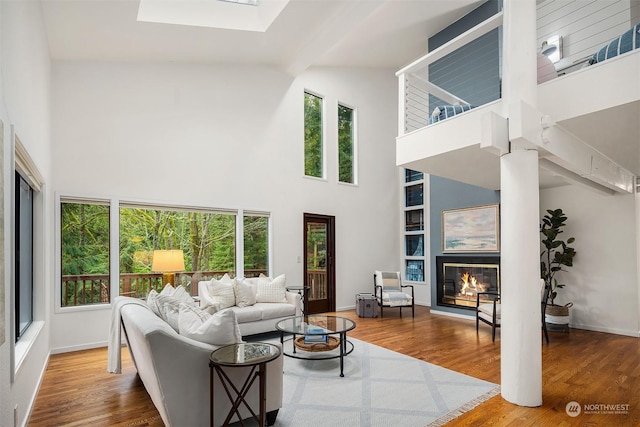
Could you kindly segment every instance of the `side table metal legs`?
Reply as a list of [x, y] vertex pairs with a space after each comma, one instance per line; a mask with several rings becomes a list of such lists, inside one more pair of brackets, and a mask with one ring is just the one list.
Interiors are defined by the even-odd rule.
[[[257, 421], [259, 426], [265, 426], [266, 416], [266, 363], [260, 363], [252, 367], [242, 387], [239, 390], [221, 367], [210, 363], [210, 394], [211, 398], [210, 405], [210, 421], [211, 427], [214, 427], [214, 372], [217, 372], [218, 377], [223, 386], [232, 406], [222, 426], [228, 426], [235, 414], [243, 425], [242, 418], [239, 412], [240, 405], [243, 404], [249, 411], [253, 417]], [[258, 379], [259, 391], [259, 412], [257, 416], [246, 400], [247, 394], [257, 378]]]

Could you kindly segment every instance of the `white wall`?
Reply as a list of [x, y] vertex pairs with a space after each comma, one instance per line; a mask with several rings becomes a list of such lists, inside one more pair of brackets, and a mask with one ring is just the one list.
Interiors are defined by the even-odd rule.
[[[337, 309], [354, 307], [356, 292], [372, 292], [372, 271], [390, 260], [397, 266], [398, 191], [394, 141], [397, 127], [396, 97], [397, 83], [393, 70], [371, 72], [362, 70], [314, 69], [295, 79], [271, 68], [164, 64], [58, 63], [53, 66], [53, 95], [54, 186], [57, 194], [81, 194], [211, 207], [252, 209], [272, 212], [274, 274], [286, 273], [288, 284], [302, 283], [302, 248], [303, 212], [336, 215], [336, 255]], [[326, 103], [327, 180], [303, 178], [303, 89], [325, 96]], [[77, 348], [92, 343], [107, 342], [109, 310], [54, 313], [51, 345], [54, 351]], [[359, 174], [357, 186], [337, 183], [336, 109], [338, 100], [356, 108], [359, 146]]]
[[[46, 187], [50, 180], [50, 117], [49, 113], [50, 69], [47, 44], [43, 23], [40, 2], [10, 2], [2, 1], [0, 6], [0, 117], [4, 124], [3, 170], [4, 174], [4, 276], [2, 282], [5, 294], [5, 341], [0, 347], [0, 426], [14, 426], [14, 407], [18, 426], [25, 424], [28, 410], [32, 403], [48, 357], [49, 347], [48, 306], [46, 302], [49, 295], [50, 284], [49, 263], [46, 257], [52, 243], [50, 214], [47, 201], [50, 197]], [[34, 220], [35, 251], [34, 274], [34, 319], [40, 326], [37, 333], [20, 340], [24, 356], [12, 382], [12, 374], [14, 362], [14, 335], [11, 328], [12, 310], [12, 274], [11, 243], [13, 237], [10, 220], [13, 193], [11, 185], [15, 166], [11, 162], [10, 127], [11, 123], [45, 181], [45, 189], [41, 195], [36, 196], [36, 216]]]
[[563, 0], [547, 0], [538, 4], [537, 27], [537, 47], [541, 47], [543, 41], [554, 35], [563, 36], [563, 58], [556, 65], [557, 70], [569, 66], [575, 61], [590, 56], [606, 44], [620, 35], [637, 23], [633, 18], [637, 1], [621, 0], [597, 1], [581, 0], [570, 2]]
[[571, 327], [635, 336], [639, 336], [640, 324], [638, 277], [637, 273], [638, 257], [636, 242], [636, 204], [634, 195], [604, 196], [578, 186], [568, 186], [541, 191], [540, 197], [541, 217], [550, 209], [562, 208], [568, 218], [563, 238], [576, 237], [574, 246], [577, 252], [573, 267], [567, 268], [567, 272], [558, 272], [557, 277], [559, 282], [568, 284], [559, 293], [556, 303], [565, 304], [569, 302], [575, 303], [571, 311]]

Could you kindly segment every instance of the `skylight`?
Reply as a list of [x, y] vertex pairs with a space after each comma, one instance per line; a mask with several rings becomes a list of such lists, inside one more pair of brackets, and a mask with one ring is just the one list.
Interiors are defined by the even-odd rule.
[[233, 3], [245, 5], [258, 6], [259, 4], [259, 0], [220, 0], [218, 1], [223, 1]]
[[137, 21], [183, 25], [260, 32], [265, 32], [288, 4], [289, 0], [140, 0]]

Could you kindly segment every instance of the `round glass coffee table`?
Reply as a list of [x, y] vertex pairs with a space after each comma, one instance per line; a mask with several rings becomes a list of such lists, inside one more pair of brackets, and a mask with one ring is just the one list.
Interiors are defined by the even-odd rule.
[[[349, 319], [336, 316], [314, 315], [286, 318], [276, 324], [276, 329], [280, 331], [280, 339], [284, 355], [289, 357], [310, 360], [340, 359], [340, 376], [344, 378], [344, 357], [352, 352], [354, 348], [353, 344], [347, 338], [347, 332], [355, 328], [355, 322]], [[291, 334], [290, 338], [285, 339], [285, 334]], [[284, 343], [291, 342], [290, 347]]]

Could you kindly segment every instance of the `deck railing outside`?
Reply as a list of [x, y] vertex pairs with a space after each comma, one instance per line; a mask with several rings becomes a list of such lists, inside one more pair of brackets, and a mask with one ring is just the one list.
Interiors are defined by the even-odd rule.
[[[107, 303], [111, 302], [110, 293], [110, 276], [106, 274], [87, 274], [83, 275], [62, 275], [62, 306], [65, 307]], [[119, 295], [137, 298], [145, 298], [151, 290], [161, 291], [164, 286], [162, 282], [162, 273], [120, 273]], [[195, 272], [184, 272], [176, 274], [176, 285], [183, 285], [191, 295], [198, 295], [198, 282], [216, 277], [220, 277], [226, 273], [234, 275], [233, 271], [199, 271]], [[267, 274], [266, 270], [254, 269], [256, 270], [245, 270], [245, 277], [256, 277], [260, 274]]]
[[326, 270], [307, 270], [307, 285], [309, 286], [308, 299], [309, 300], [327, 299], [327, 274]]

